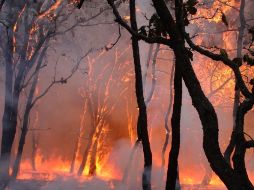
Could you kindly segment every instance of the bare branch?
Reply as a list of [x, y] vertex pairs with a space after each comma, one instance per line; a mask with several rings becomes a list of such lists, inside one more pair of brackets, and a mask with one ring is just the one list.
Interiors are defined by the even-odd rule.
[[139, 40], [143, 40], [148, 43], [158, 43], [170, 46], [172, 46], [172, 43], [170, 39], [164, 38], [160, 36], [150, 37], [148, 37], [139, 33], [131, 28], [123, 19], [121, 16], [114, 3], [112, 0], [107, 0], [108, 4], [112, 7], [113, 11], [114, 16], [115, 14], [116, 19], [115, 21], [127, 30], [131, 35], [136, 37]]
[[231, 60], [227, 57], [220, 54], [216, 54], [209, 51], [205, 49], [204, 49], [197, 45], [193, 43], [194, 42], [190, 39], [189, 34], [185, 33], [185, 38], [190, 47], [194, 50], [198, 52], [203, 55], [204, 55], [212, 59], [213, 60], [217, 61], [221, 61], [226, 65], [230, 67], [233, 71], [234, 73], [240, 88], [244, 96], [248, 98], [253, 96], [251, 92], [248, 89], [242, 78], [240, 70], [238, 65]]
[[92, 49], [90, 49], [86, 54], [79, 59], [77, 63], [73, 68], [71, 72], [68, 76], [64, 78], [62, 77], [61, 79], [57, 80], [56, 80], [55, 76], [56, 78], [56, 68], [55, 70], [55, 74], [53, 80], [45, 90], [38, 96], [33, 100], [32, 105], [33, 105], [40, 99], [48, 93], [48, 92], [51, 88], [53, 86], [56, 84], [66, 84], [67, 82], [74, 74], [78, 69], [80, 64], [81, 64], [81, 62], [86, 56], [92, 52]]
[[111, 49], [117, 44], [121, 37], [121, 28], [119, 24], [119, 30], [118, 31], [119, 33], [117, 38], [115, 42], [111, 43], [109, 47], [107, 46], [105, 46], [105, 48], [107, 51]]

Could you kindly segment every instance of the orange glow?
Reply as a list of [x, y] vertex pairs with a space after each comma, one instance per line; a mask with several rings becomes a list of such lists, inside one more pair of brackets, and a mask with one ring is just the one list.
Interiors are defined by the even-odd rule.
[[[44, 158], [39, 150], [35, 160], [36, 162], [36, 171], [33, 171], [29, 160], [23, 160], [21, 165], [19, 174], [17, 178], [20, 179], [30, 179], [39, 180], [52, 181], [59, 177], [67, 178], [69, 177], [73, 177], [77, 178], [80, 182], [84, 182], [90, 179], [89, 172], [89, 168], [85, 166], [85, 169], [82, 175], [78, 177], [77, 175], [69, 172], [70, 168], [70, 161], [64, 160], [57, 156], [53, 156], [47, 159]], [[117, 180], [121, 181], [123, 176], [123, 172], [112, 163], [108, 161], [108, 156], [106, 156], [101, 163], [97, 157], [96, 162], [96, 176], [103, 180]], [[188, 185], [196, 185], [200, 184], [204, 172], [200, 171], [195, 171], [187, 167], [186, 169], [180, 170], [180, 180], [181, 184]], [[210, 185], [214, 187], [214, 186], [218, 187], [223, 188], [224, 186], [220, 179], [217, 176], [213, 175]], [[154, 161], [154, 166], [159, 167], [160, 163], [159, 157], [155, 157]], [[81, 160], [77, 160], [77, 166], [80, 164]], [[78, 167], [75, 167], [75, 171], [77, 171]], [[110, 185], [113, 186], [113, 184]]]
[[[36, 171], [33, 171], [32, 168], [30, 160], [23, 160], [20, 167], [20, 171], [18, 176], [16, 177], [19, 179], [30, 179], [45, 180], [50, 181], [60, 176], [64, 176], [69, 177], [67, 176], [72, 176], [75, 174], [70, 174], [70, 161], [61, 159], [60, 157], [54, 156], [53, 156], [48, 159], [43, 158], [43, 157], [40, 151], [38, 151], [38, 152], [35, 159], [36, 165]], [[98, 162], [98, 158], [97, 161], [96, 175], [101, 178], [106, 180], [109, 179], [121, 179], [121, 173], [112, 165], [110, 163], [106, 165], [103, 163]], [[88, 168], [85, 168], [85, 169], [81, 177], [82, 178], [88, 176]], [[77, 160], [77, 162], [76, 166], [78, 166], [81, 162], [81, 160]], [[76, 167], [75, 170], [76, 172], [78, 169], [78, 167]], [[107, 160], [106, 157], [105, 160]]]
[[[95, 71], [94, 65], [98, 59], [102, 58], [108, 52], [105, 50], [101, 51], [96, 57], [87, 57], [88, 66], [87, 77], [88, 88], [79, 87], [80, 96], [84, 99], [83, 112], [80, 116], [80, 120], [79, 133], [77, 141], [77, 153], [75, 157], [74, 173], [70, 174], [71, 161], [62, 159], [60, 156], [52, 155], [48, 158], [45, 158], [42, 151], [38, 150], [35, 158], [36, 168], [34, 172], [30, 160], [22, 160], [18, 179], [37, 179], [50, 181], [55, 179], [60, 176], [66, 177], [75, 176], [82, 161], [83, 150], [83, 146], [87, 145], [87, 134], [85, 134], [85, 124], [88, 101], [92, 99], [91, 94], [98, 92], [98, 98], [96, 95], [98, 105], [94, 108], [96, 113], [92, 113], [94, 121], [93, 126], [95, 129], [91, 137], [91, 145], [84, 170], [79, 180], [87, 180], [91, 175], [89, 174], [91, 161], [93, 154], [93, 146], [96, 152], [95, 157], [95, 175], [104, 180], [122, 180], [123, 175], [123, 171], [110, 160], [111, 146], [108, 150], [104, 150], [105, 143], [103, 138], [101, 138], [102, 134], [108, 133], [110, 126], [104, 121], [106, 116], [115, 110], [116, 104], [110, 104], [109, 102], [112, 89], [119, 87], [117, 82], [127, 86], [121, 90], [119, 97], [123, 95], [133, 80], [134, 76], [133, 72], [126, 72], [116, 80], [112, 75], [115, 71], [119, 74], [122, 68], [127, 67], [130, 61], [122, 62], [119, 64], [121, 57], [129, 50], [131, 46], [120, 51], [116, 50], [114, 57], [113, 68], [112, 65], [106, 65], [101, 70], [101, 72]], [[201, 82], [203, 89], [208, 96], [212, 94], [210, 98], [214, 106], [231, 104], [233, 100], [235, 82], [234, 82], [232, 70], [223, 65], [210, 60], [198, 57], [198, 60], [204, 64], [193, 64], [195, 70]], [[200, 184], [202, 178], [206, 172], [190, 169], [192, 168], [187, 166], [184, 168], [180, 168], [180, 183], [190, 185]], [[128, 134], [131, 143], [134, 144], [136, 139], [136, 121], [135, 114], [127, 102], [126, 107]], [[220, 8], [225, 14], [232, 9], [228, 6], [222, 6], [222, 2], [214, 1], [213, 6], [213, 10], [207, 9], [198, 11], [198, 15], [204, 15], [209, 18], [216, 9]], [[57, 0], [48, 10], [40, 14], [38, 18], [43, 19], [47, 18], [53, 20], [57, 15], [57, 10], [63, 1]], [[223, 47], [227, 50], [235, 49], [235, 44], [231, 42], [232, 36], [230, 32], [222, 33]], [[154, 154], [153, 161], [153, 166], [157, 168], [161, 168], [161, 157]], [[220, 179], [213, 175], [210, 185], [224, 187]], [[34, 37], [38, 29], [38, 25], [34, 25], [31, 29], [30, 34], [30, 40], [38, 40]], [[221, 14], [220, 12], [208, 21], [217, 23], [221, 22]], [[242, 66], [242, 72], [249, 76], [254, 75], [246, 66]], [[232, 6], [239, 6], [238, 0], [229, 0], [228, 3]], [[31, 44], [31, 49], [28, 53], [29, 60], [32, 57], [34, 50]], [[197, 36], [196, 44], [202, 44], [203, 38]], [[102, 81], [104, 82], [101, 90], [96, 84]], [[109, 69], [110, 73], [107, 81], [103, 81]], [[128, 21], [131, 16], [124, 16], [123, 18]], [[39, 90], [37, 87], [35, 94], [39, 95]], [[18, 29], [15, 23], [14, 32]], [[138, 7], [136, 12], [142, 12]], [[36, 119], [38, 122], [38, 113], [36, 113]], [[12, 44], [16, 44], [15, 37]], [[114, 189], [114, 184], [111, 184], [111, 188]], [[137, 100], [129, 100], [134, 103]], [[126, 95], [127, 99], [131, 97]]]
[[239, 2], [241, 1], [235, 0], [224, 0], [218, 1], [214, 0], [212, 5], [211, 8], [201, 9], [203, 8], [198, 9], [197, 15], [199, 16], [203, 16], [208, 19], [209, 22], [213, 22], [217, 23], [222, 22], [222, 13], [225, 14], [227, 14], [228, 11], [232, 10], [232, 7], [238, 8], [239, 6]]

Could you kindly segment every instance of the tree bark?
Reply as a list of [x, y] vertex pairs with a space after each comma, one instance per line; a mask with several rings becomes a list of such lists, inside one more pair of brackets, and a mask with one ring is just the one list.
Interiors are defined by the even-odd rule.
[[165, 139], [162, 149], [162, 167], [164, 167], [165, 163], [165, 154], [168, 144], [169, 140], [170, 132], [168, 124], [169, 116], [171, 112], [173, 101], [173, 86], [174, 76], [174, 72], [175, 66], [173, 62], [171, 69], [170, 83], [169, 87], [170, 85], [170, 90], [169, 103], [168, 108], [165, 115], [164, 122], [165, 131], [166, 131]]
[[76, 159], [78, 152], [78, 148], [79, 142], [80, 134], [79, 134], [75, 143], [75, 145], [73, 155], [71, 162], [70, 171], [68, 172], [73, 173], [74, 171], [76, 161]]
[[247, 99], [242, 102], [238, 107], [236, 115], [236, 119], [235, 124], [236, 122], [235, 135], [235, 149], [233, 157], [233, 163], [234, 169], [236, 173], [239, 177], [239, 180], [244, 182], [246, 189], [254, 189], [254, 188], [248, 177], [247, 171], [245, 165], [245, 156], [246, 150], [245, 143], [246, 141], [244, 135], [244, 118], [247, 112], [252, 109], [254, 103], [254, 99]]
[[[12, 117], [13, 107], [13, 72], [14, 74], [13, 67], [13, 58], [12, 56], [13, 52], [12, 41], [10, 36], [8, 36], [8, 40], [6, 44], [5, 59], [5, 96], [4, 111], [2, 121], [2, 139], [1, 146], [0, 167], [0, 171], [1, 177], [4, 181], [5, 180], [9, 177], [9, 164], [10, 160], [11, 150], [15, 135], [16, 127], [15, 128], [11, 128], [11, 123], [13, 119]], [[10, 28], [9, 30], [9, 35], [10, 35], [12, 34], [12, 30]]]
[[36, 156], [38, 148], [38, 135], [36, 135], [36, 134], [33, 130], [32, 135], [32, 153], [31, 158], [32, 156], [31, 161], [31, 163], [33, 171], [36, 171]]
[[81, 176], [83, 172], [87, 162], [89, 151], [92, 145], [92, 138], [95, 131], [93, 128], [92, 131], [89, 135], [89, 140], [84, 152], [83, 155], [82, 161], [80, 165], [79, 169], [77, 173], [80, 177]]
[[191, 64], [190, 59], [187, 54], [187, 50], [185, 47], [184, 37], [182, 35], [182, 30], [177, 27], [164, 1], [162, 0], [153, 0], [156, 11], [159, 16], [172, 40], [174, 45], [172, 46], [176, 59], [176, 61], [181, 63], [180, 65], [181, 71], [183, 78], [192, 100], [192, 102], [198, 113], [203, 127], [203, 145], [206, 156], [212, 168], [224, 183], [228, 189], [233, 190], [241, 190], [245, 189], [241, 183], [234, 174], [233, 169], [228, 165], [223, 156], [220, 150], [218, 139], [218, 121], [217, 116], [214, 109], [212, 105], [205, 95], [196, 76]]
[[160, 44], [157, 44], [155, 50], [152, 62], [152, 83], [150, 91], [147, 94], [146, 100], [145, 101], [147, 107], [151, 101], [155, 90], [156, 84], [156, 63], [157, 57], [159, 52]]
[[143, 84], [145, 88], [146, 86], [146, 81], [149, 67], [153, 52], [153, 44], [150, 44], [149, 49], [148, 56], [147, 57], [146, 66], [144, 70]]
[[[213, 170], [223, 182], [229, 190], [253, 190], [253, 187], [240, 178], [239, 174], [235, 172], [225, 160], [220, 150], [218, 138], [218, 121], [216, 113], [211, 103], [205, 95], [197, 78], [190, 61], [192, 58], [190, 50], [185, 47], [185, 40], [187, 41], [191, 48], [206, 56], [216, 61], [221, 61], [232, 69], [234, 73], [242, 93], [247, 99], [253, 98], [253, 92], [250, 92], [244, 82], [239, 69], [232, 60], [219, 54], [215, 54], [196, 45], [191, 40], [187, 33], [186, 35], [184, 24], [183, 9], [184, 4], [182, 0], [175, 0], [176, 14], [176, 19], [172, 16], [164, 0], [152, 0], [155, 9], [170, 39], [167, 43], [173, 50], [175, 55], [176, 61], [180, 63], [180, 68], [183, 79], [191, 97], [193, 106], [196, 108], [203, 127], [203, 147], [207, 158]], [[130, 29], [122, 19], [112, 1], [108, 0], [108, 2], [113, 9], [113, 12], [117, 19], [116, 21], [126, 28], [132, 35], [134, 39], [140, 37], [148, 42], [152, 42], [154, 40], [149, 40], [138, 34], [136, 34], [135, 30]]]
[[89, 165], [90, 163], [89, 168], [89, 175], [95, 175], [96, 169], [97, 168], [96, 163], [96, 159], [98, 147], [98, 145], [100, 137], [104, 124], [104, 123], [102, 120], [100, 123], [99, 121], [99, 126], [96, 127], [96, 131], [97, 130], [93, 137], [93, 144], [91, 148], [90, 160]]
[[5, 91], [5, 105], [2, 123], [3, 130], [2, 133], [1, 152], [0, 161], [1, 175], [5, 178], [9, 176], [9, 168], [11, 152], [16, 133], [17, 120], [19, 100], [23, 80], [28, 68], [26, 65], [26, 54], [27, 46], [29, 38], [29, 34], [27, 30], [28, 26], [27, 25], [27, 13], [24, 19], [24, 25], [26, 25], [24, 33], [24, 42], [22, 46], [21, 51], [19, 54], [20, 58], [18, 68], [17, 76], [14, 76], [14, 63], [13, 58], [14, 50], [14, 46], [13, 42], [14, 34], [13, 28], [15, 23], [14, 22], [17, 18], [19, 14], [16, 14], [20, 11], [19, 9], [23, 7], [21, 5], [18, 10], [14, 13], [10, 10], [13, 5], [13, 1], [8, 2], [8, 12], [7, 17], [13, 19], [11, 22], [6, 34], [7, 36], [4, 53], [5, 59], [6, 72]]
[[169, 154], [169, 158], [167, 175], [166, 186], [166, 190], [175, 190], [176, 188], [176, 184], [178, 173], [178, 158], [180, 146], [180, 123], [181, 117], [182, 97], [182, 76], [181, 72], [180, 67], [181, 62], [177, 62], [180, 60], [176, 59], [176, 65], [174, 81], [174, 99], [173, 112], [171, 120], [172, 132], [172, 136], [171, 149]]
[[[136, 95], [139, 112], [137, 127], [138, 139], [141, 140], [143, 148], [144, 158], [144, 169], [142, 179], [142, 184], [143, 190], [151, 190], [151, 181], [152, 159], [152, 154], [150, 146], [149, 137], [147, 127], [147, 116], [146, 107], [144, 99], [143, 88], [142, 77], [142, 73], [140, 59], [139, 48], [138, 39], [134, 36], [132, 36], [132, 45], [134, 62], [135, 72], [135, 79], [136, 77], [135, 83]], [[130, 3], [130, 12], [131, 28], [136, 31], [138, 31], [138, 29], [136, 19], [136, 11], [135, 0], [131, 0]]]
[[[224, 156], [227, 162], [231, 165], [231, 163], [230, 159], [234, 149], [235, 145], [236, 136], [235, 132], [236, 124], [236, 120], [237, 110], [240, 103], [240, 90], [236, 80], [235, 89], [234, 99], [233, 110], [233, 130], [231, 136], [230, 141], [225, 151]], [[240, 19], [240, 24], [238, 37], [237, 44], [237, 58], [242, 58], [243, 40], [244, 33], [245, 27], [245, 18], [244, 14], [245, 4], [245, 0], [241, 0], [240, 11], [239, 15]]]
[[23, 120], [21, 134], [20, 140], [19, 141], [18, 150], [14, 164], [13, 168], [12, 177], [15, 178], [16, 178], [18, 174], [22, 156], [25, 143], [26, 137], [28, 131], [29, 125], [29, 118], [31, 110], [33, 107], [34, 106], [33, 101], [34, 95], [36, 88], [38, 80], [39, 75], [39, 71], [43, 62], [43, 58], [47, 49], [46, 46], [42, 51], [40, 56], [35, 70], [36, 74], [35, 75], [31, 86], [26, 104]]
[[96, 119], [93, 114], [93, 110], [92, 105], [91, 98], [92, 97], [88, 96], [87, 105], [89, 112], [91, 116], [91, 122], [92, 128], [89, 134], [88, 141], [87, 145], [83, 154], [83, 157], [79, 168], [77, 173], [80, 177], [81, 176], [83, 172], [86, 165], [89, 153], [90, 148], [91, 149], [93, 142], [93, 137], [96, 131], [96, 123], [95, 119]]

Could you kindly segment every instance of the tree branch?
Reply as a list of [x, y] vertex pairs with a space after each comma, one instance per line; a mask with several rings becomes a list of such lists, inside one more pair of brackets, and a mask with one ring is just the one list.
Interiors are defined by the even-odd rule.
[[234, 73], [240, 89], [243, 95], [247, 98], [249, 98], [253, 96], [252, 94], [248, 89], [244, 81], [243, 80], [241, 73], [239, 69], [239, 66], [227, 57], [220, 54], [213, 53], [207, 50], [202, 48], [194, 43], [190, 38], [190, 37], [188, 33], [185, 33], [185, 38], [190, 47], [201, 54], [206, 56], [210, 58], [215, 61], [221, 61], [232, 69]]
[[111, 7], [113, 11], [114, 16], [115, 14], [116, 19], [115, 21], [127, 30], [131, 35], [136, 37], [138, 40], [142, 40], [148, 43], [158, 43], [170, 46], [172, 46], [172, 43], [170, 39], [167, 39], [160, 36], [152, 37], [148, 37], [139, 33], [131, 28], [123, 19], [121, 16], [114, 3], [112, 0], [107, 0], [108, 3]]

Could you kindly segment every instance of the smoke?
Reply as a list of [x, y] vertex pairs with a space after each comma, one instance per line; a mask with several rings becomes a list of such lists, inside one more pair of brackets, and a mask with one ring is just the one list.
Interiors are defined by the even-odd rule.
[[[35, 122], [36, 111], [39, 115], [37, 127], [34, 131], [30, 129], [26, 142], [23, 158], [23, 162], [31, 161], [33, 131], [37, 134], [39, 152], [47, 168], [46, 161], [58, 159], [69, 164], [72, 158], [75, 145], [78, 135], [84, 108], [85, 97], [80, 94], [81, 89], [90, 92], [91, 89], [105, 87], [105, 82], [111, 68], [115, 61], [121, 66], [126, 65], [126, 70], [114, 74], [112, 78], [121, 84], [110, 89], [108, 103], [119, 101], [114, 110], [105, 120], [108, 126], [104, 132], [103, 145], [107, 156], [101, 158], [103, 164], [101, 171], [102, 176], [94, 177], [76, 177], [76, 172], [72, 175], [67, 174], [70, 166], [66, 166], [65, 173], [51, 181], [29, 180], [19, 180], [10, 183], [10, 190], [32, 190], [36, 189], [49, 190], [68, 190], [72, 189], [103, 190], [115, 189], [120, 190], [141, 190], [141, 184], [143, 168], [143, 154], [141, 145], [137, 148], [129, 165], [132, 149], [132, 145], [129, 139], [127, 104], [129, 111], [134, 118], [130, 126], [135, 137], [137, 113], [134, 84], [132, 53], [129, 47], [130, 41], [130, 36], [125, 30], [121, 29], [121, 38], [115, 47], [101, 55], [105, 46], [115, 42], [118, 36], [118, 25], [112, 24], [115, 20], [110, 10], [104, 14], [90, 22], [90, 26], [84, 26], [58, 37], [51, 42], [47, 57], [47, 68], [41, 71], [38, 89], [39, 95], [50, 83], [54, 75], [56, 62], [58, 62], [57, 69], [57, 79], [69, 74], [77, 62], [91, 47], [95, 51], [83, 60], [79, 70], [65, 85], [54, 86], [46, 96], [36, 105], [31, 116], [31, 127]], [[170, 92], [169, 81], [173, 59], [172, 52], [165, 50], [159, 53], [156, 65], [156, 88], [151, 102], [148, 107], [148, 123], [153, 155], [152, 182], [154, 189], [164, 189], [167, 168], [161, 168], [161, 152], [165, 137], [164, 118], [168, 105]], [[180, 183], [200, 183], [205, 173], [205, 168], [209, 166], [203, 151], [202, 145], [203, 131], [198, 115], [193, 107], [186, 87], [183, 88], [183, 102], [181, 126], [181, 145], [179, 163]], [[223, 152], [227, 144], [232, 127], [232, 96], [227, 97], [212, 97], [211, 100], [215, 106], [219, 121], [220, 131], [220, 144]], [[191, 25], [188, 29], [191, 35], [208, 29], [207, 33], [212, 35], [202, 36], [202, 45], [222, 45], [223, 35], [213, 35], [225, 26], [205, 21], [202, 26]], [[209, 60], [195, 54], [193, 65], [207, 95], [209, 93], [207, 75], [205, 67], [210, 64]], [[140, 27], [148, 22], [144, 16], [150, 17], [154, 11], [150, 1], [138, 1], [138, 22]], [[82, 154], [87, 144], [88, 129], [91, 128], [89, 116], [86, 114], [81, 148], [79, 154]], [[141, 61], [143, 72], [145, 69], [149, 48], [148, 44], [140, 42]], [[246, 118], [246, 129], [248, 133], [253, 134], [252, 126], [253, 120], [251, 113]], [[91, 60], [93, 71], [92, 81], [88, 84], [89, 62]], [[145, 89], [151, 89], [151, 66], [148, 71], [148, 77]], [[98, 100], [105, 91], [99, 92], [95, 90], [92, 95], [94, 101]], [[121, 98], [119, 91], [120, 86], [126, 86], [127, 91]], [[226, 103], [222, 105], [215, 103], [218, 98], [227, 99]], [[121, 183], [125, 170], [129, 170], [125, 183]], [[2, 113], [3, 96], [0, 96], [0, 113]], [[120, 9], [128, 14], [128, 7], [123, 5]], [[102, 81], [99, 86], [95, 86], [95, 82], [98, 78]], [[126, 81], [119, 80], [122, 75], [126, 75]], [[113, 179], [106, 178], [109, 172]], [[169, 146], [165, 157], [168, 158]], [[89, 3], [88, 8], [82, 11], [90, 10]], [[3, 84], [0, 77], [1, 89]], [[0, 94], [4, 94], [4, 90], [1, 90]], [[71, 25], [71, 21], [65, 25]], [[119, 60], [115, 59], [118, 55]], [[251, 160], [250, 155], [247, 159]], [[104, 67], [110, 68], [104, 70]]]

